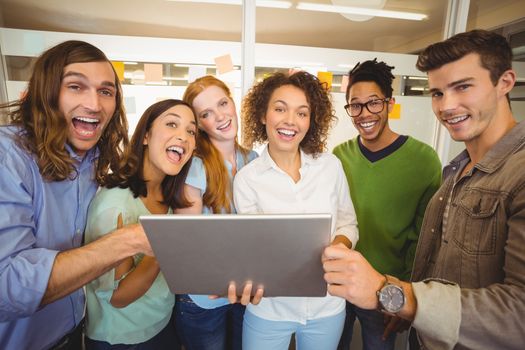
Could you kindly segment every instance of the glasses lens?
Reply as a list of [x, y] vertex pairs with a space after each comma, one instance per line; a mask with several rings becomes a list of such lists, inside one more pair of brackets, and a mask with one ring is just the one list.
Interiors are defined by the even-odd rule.
[[348, 114], [352, 117], [356, 117], [357, 116], [361, 113], [362, 107], [362, 105], [358, 103], [353, 103], [355, 104], [349, 104], [347, 110]]
[[377, 99], [375, 100], [369, 101], [366, 105], [368, 109], [371, 113], [378, 113], [382, 111], [384, 106], [384, 100]]

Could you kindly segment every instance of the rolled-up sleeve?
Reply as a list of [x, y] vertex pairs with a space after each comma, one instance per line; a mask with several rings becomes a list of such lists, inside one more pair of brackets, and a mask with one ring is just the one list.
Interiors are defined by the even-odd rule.
[[454, 284], [447, 284], [437, 281], [432, 281], [428, 281], [412, 283], [412, 287], [417, 301], [417, 310], [413, 324], [413, 326], [418, 332], [418, 334], [425, 346], [430, 349], [453, 349], [459, 338], [459, 327], [461, 320], [461, 295], [459, 286]]
[[338, 196], [337, 221], [334, 236], [339, 235], [346, 236], [352, 243], [352, 248], [355, 248], [359, 238], [359, 235], [355, 210], [350, 195], [348, 183], [339, 160], [337, 160], [338, 165], [336, 172], [336, 185]]
[[35, 234], [36, 225], [33, 207], [32, 183], [30, 174], [32, 170], [29, 166], [25, 168], [21, 165], [7, 164], [3, 158], [0, 162], [0, 222], [0, 322], [5, 322], [33, 314], [38, 308], [47, 287], [49, 277], [58, 251], [42, 248], [35, 248], [36, 239]]

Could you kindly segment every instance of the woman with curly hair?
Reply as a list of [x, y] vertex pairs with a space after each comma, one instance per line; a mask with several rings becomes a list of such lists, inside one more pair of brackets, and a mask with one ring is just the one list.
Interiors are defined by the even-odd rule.
[[[246, 145], [252, 146], [256, 143], [269, 142], [261, 156], [242, 169], [234, 179], [234, 198], [238, 213], [332, 213], [332, 244], [342, 244], [348, 247], [356, 246], [358, 235], [356, 218], [345, 176], [339, 160], [331, 154], [323, 153], [330, 125], [335, 118], [332, 111], [332, 105], [327, 91], [317, 78], [307, 72], [298, 72], [291, 75], [274, 74], [253, 87], [243, 102], [243, 134]], [[243, 349], [287, 349], [292, 333], [296, 334], [296, 346], [301, 349], [336, 349], [343, 329], [345, 314], [345, 301], [339, 298], [327, 296], [315, 298], [263, 298], [259, 305], [249, 305], [245, 314], [243, 330]]]
[[[182, 99], [194, 108], [200, 129], [195, 156], [186, 182], [185, 193], [192, 204], [189, 208], [177, 210], [177, 213], [192, 214], [209, 214], [236, 213], [232, 201], [232, 180], [237, 171], [257, 156], [255, 152], [240, 146], [237, 141], [238, 121], [234, 102], [228, 87], [224, 82], [212, 76], [204, 76], [189, 84]], [[177, 302], [175, 307], [177, 332], [186, 350], [217, 350], [226, 349], [228, 343], [232, 349], [241, 349], [242, 325], [245, 306], [236, 303], [235, 290], [230, 290], [229, 298], [212, 299], [206, 295], [177, 295]], [[247, 301], [246, 297], [240, 299], [244, 305]], [[247, 285], [249, 297], [251, 285]], [[232, 332], [227, 336], [228, 327]]]

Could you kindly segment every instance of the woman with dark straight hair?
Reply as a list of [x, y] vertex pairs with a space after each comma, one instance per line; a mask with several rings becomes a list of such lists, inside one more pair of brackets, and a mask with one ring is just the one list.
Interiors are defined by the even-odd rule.
[[[180, 100], [169, 99], [155, 103], [145, 111], [138, 124], [131, 141], [130, 157], [125, 168], [119, 173], [111, 174], [105, 187], [98, 192], [90, 206], [86, 231], [86, 242], [95, 240], [121, 226], [137, 223], [140, 215], [171, 214], [175, 209], [187, 207], [190, 203], [184, 194], [184, 184], [191, 162], [191, 158], [195, 147], [197, 128], [195, 117], [190, 106]], [[86, 343], [87, 349], [97, 350], [108, 349], [173, 349], [178, 346], [175, 331], [170, 321], [175, 298], [168, 288], [155, 257], [140, 254], [124, 259], [115, 267], [87, 285], [87, 304]]]

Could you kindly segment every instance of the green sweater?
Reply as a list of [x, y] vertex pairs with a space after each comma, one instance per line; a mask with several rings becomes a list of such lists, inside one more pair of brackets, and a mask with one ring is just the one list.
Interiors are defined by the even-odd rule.
[[352, 200], [356, 211], [359, 230], [359, 240], [355, 249], [362, 253], [375, 269], [382, 273], [392, 275], [405, 280], [409, 279], [423, 217], [428, 202], [441, 184], [441, 164], [435, 151], [430, 146], [410, 137], [399, 149], [381, 160], [372, 163], [360, 152], [357, 137], [337, 146], [333, 152], [341, 161], [348, 181]]

